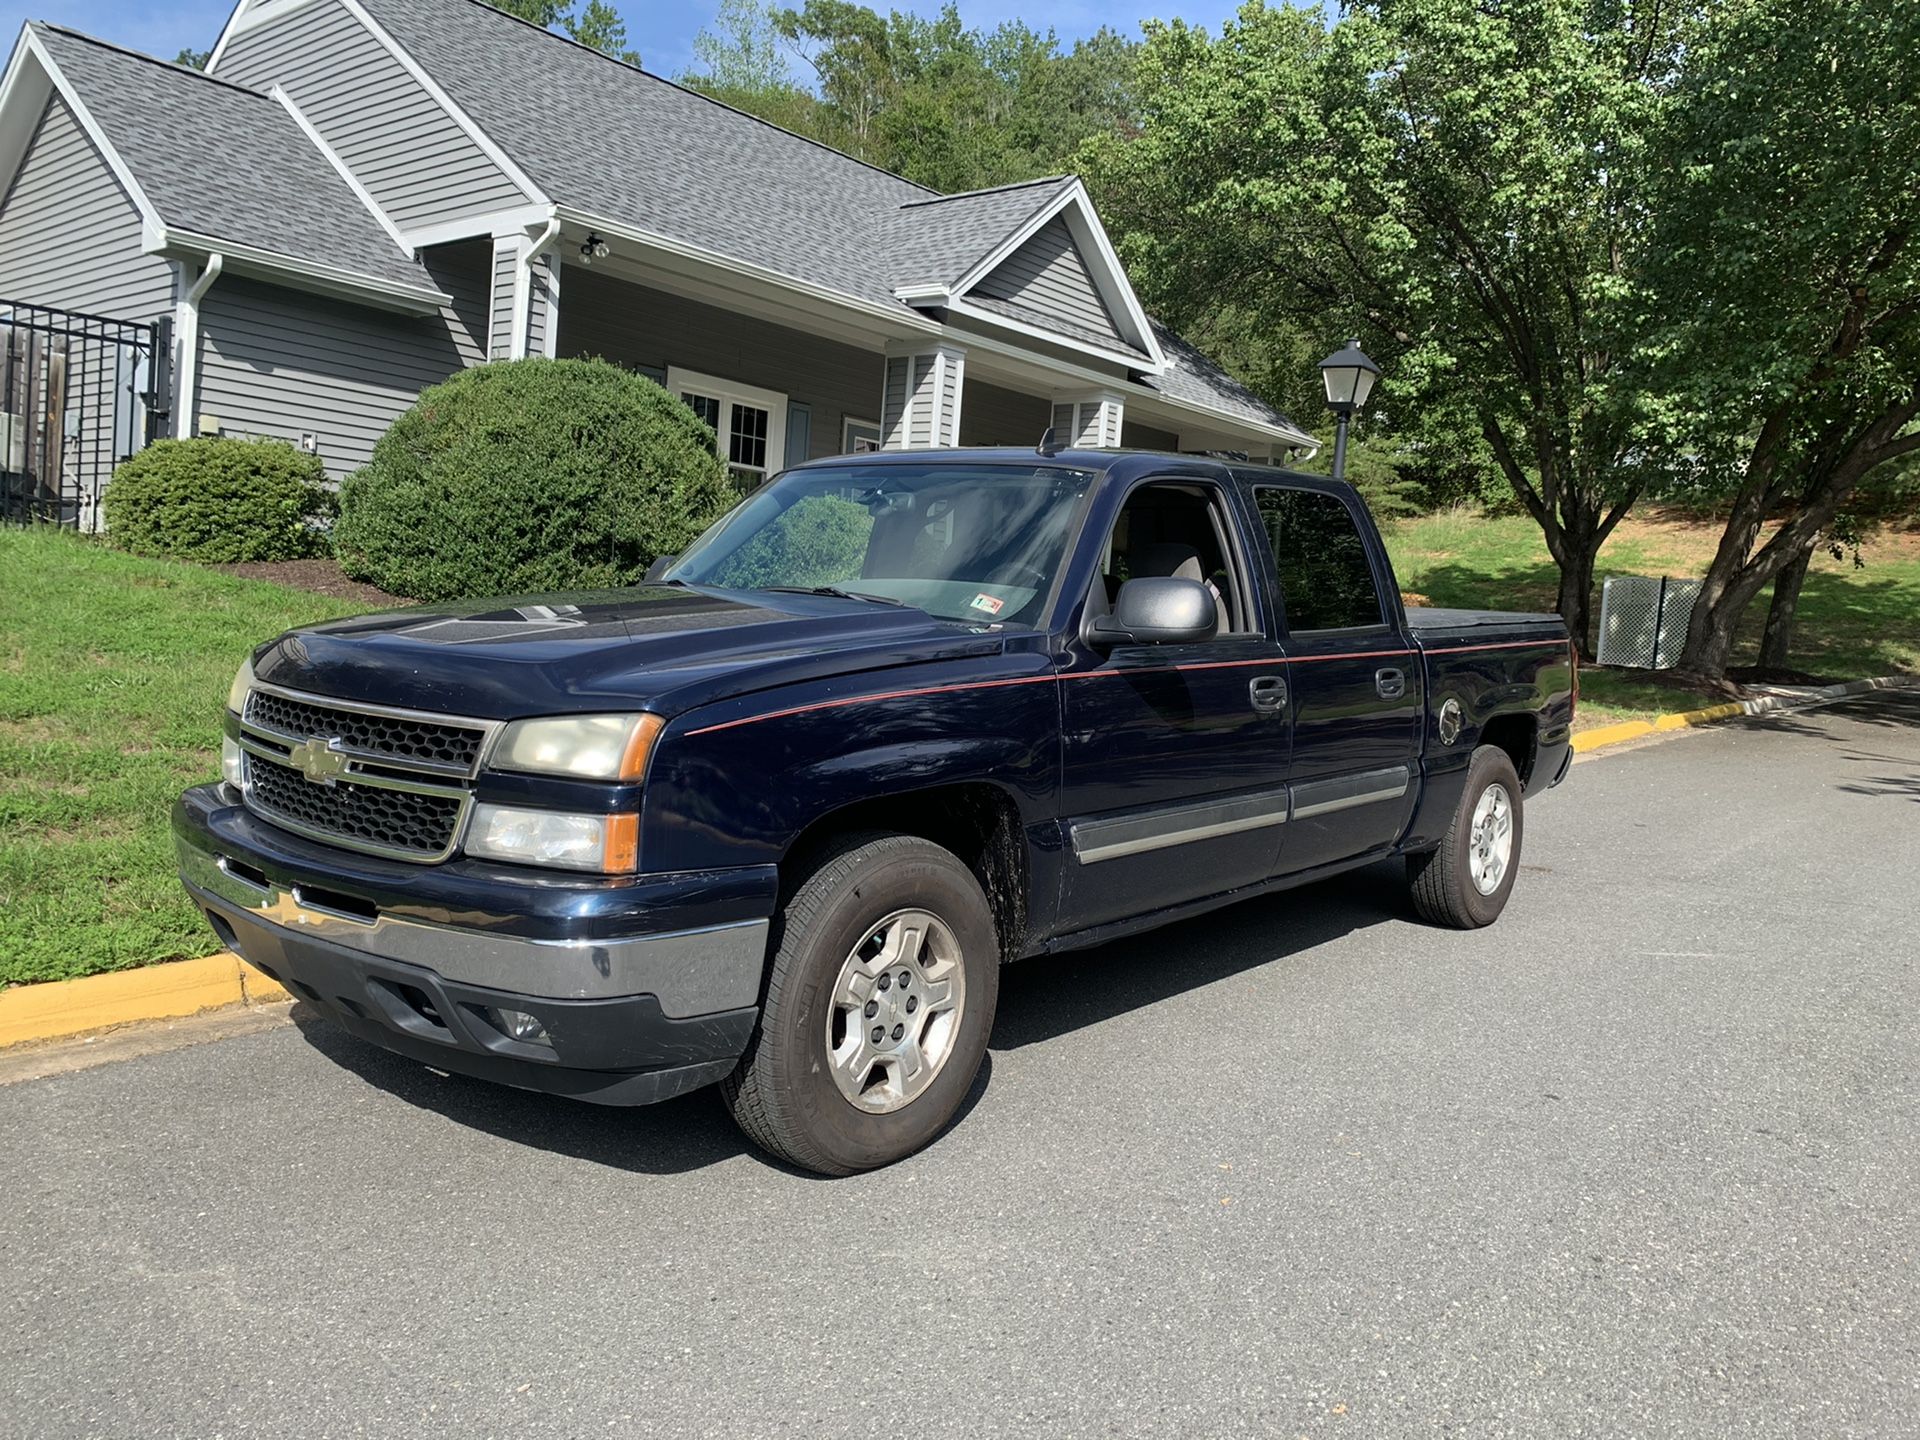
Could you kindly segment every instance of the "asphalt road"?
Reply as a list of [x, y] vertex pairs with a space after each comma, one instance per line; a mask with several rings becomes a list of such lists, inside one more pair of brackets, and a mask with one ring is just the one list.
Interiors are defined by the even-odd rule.
[[0, 1432], [10, 1436], [472, 1435], [1832, 1436], [1920, 1434], [1920, 696], [1878, 695], [1810, 714], [1745, 722], [1587, 761], [1530, 813], [1521, 887], [1498, 926], [1471, 936], [1421, 928], [1382, 869], [1008, 976], [988, 1073], [960, 1127], [930, 1151], [885, 1173], [833, 1183], [784, 1172], [746, 1150], [710, 1094], [639, 1112], [609, 1112], [433, 1075], [312, 1021], [0, 1088]]

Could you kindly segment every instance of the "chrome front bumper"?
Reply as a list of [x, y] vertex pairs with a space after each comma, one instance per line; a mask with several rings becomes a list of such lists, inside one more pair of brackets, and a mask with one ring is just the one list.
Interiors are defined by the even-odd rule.
[[328, 884], [274, 881], [244, 857], [221, 854], [215, 838], [196, 828], [176, 825], [175, 844], [181, 879], [190, 892], [297, 937], [327, 942], [377, 958], [422, 967], [449, 981], [539, 997], [574, 1000], [653, 995], [667, 1017], [686, 1017], [757, 1005], [770, 921], [760, 918], [620, 938], [542, 939], [394, 915], [371, 906], [352, 914], [313, 894]]

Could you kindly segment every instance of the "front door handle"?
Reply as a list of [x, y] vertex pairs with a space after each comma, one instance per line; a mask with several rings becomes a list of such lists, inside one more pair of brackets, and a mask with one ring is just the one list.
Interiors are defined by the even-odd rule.
[[1406, 684], [1404, 672], [1396, 668], [1383, 668], [1376, 671], [1376, 686], [1379, 696], [1384, 699], [1399, 699], [1405, 694]]
[[1284, 678], [1270, 675], [1256, 677], [1249, 682], [1249, 691], [1252, 707], [1257, 713], [1272, 714], [1283, 711], [1287, 703], [1287, 686]]

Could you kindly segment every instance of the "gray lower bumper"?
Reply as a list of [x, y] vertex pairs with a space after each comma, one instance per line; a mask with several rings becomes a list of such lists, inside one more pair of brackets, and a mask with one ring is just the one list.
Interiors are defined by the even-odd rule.
[[286, 889], [236, 874], [225, 861], [176, 836], [180, 874], [187, 887], [297, 936], [325, 941], [381, 959], [419, 966], [453, 982], [546, 998], [576, 1000], [652, 995], [667, 1018], [684, 1018], [757, 1005], [769, 926], [766, 919], [622, 939], [581, 941], [537, 940], [377, 914], [368, 919], [314, 904], [297, 883]]

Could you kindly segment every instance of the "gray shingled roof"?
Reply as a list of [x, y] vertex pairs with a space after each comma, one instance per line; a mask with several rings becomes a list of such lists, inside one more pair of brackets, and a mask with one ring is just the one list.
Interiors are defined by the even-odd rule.
[[[897, 306], [896, 286], [951, 283], [1073, 180], [1061, 177], [946, 197], [506, 15], [477, 0], [361, 0], [371, 14], [551, 199], [571, 208], [633, 223], [650, 231], [870, 303]], [[1262, 424], [1294, 428], [1286, 417], [1234, 381], [1196, 349], [1159, 331], [1171, 369], [1151, 385], [1168, 395]], [[1051, 317], [1023, 316], [1071, 339], [1086, 340]]]
[[381, 283], [406, 285], [429, 292], [437, 289], [423, 268], [403, 252], [276, 100], [269, 96], [44, 23], [34, 21], [31, 27], [168, 227], [342, 270]]
[[1142, 383], [1170, 398], [1204, 406], [1257, 423], [1298, 429], [1287, 417], [1223, 371], [1194, 346], [1157, 321], [1152, 321], [1158, 341], [1168, 363], [1168, 369], [1158, 376], [1146, 376]]
[[1059, 176], [948, 196], [925, 196], [900, 206], [881, 223], [880, 246], [890, 268], [890, 287], [917, 284], [952, 285], [1073, 182], [1072, 176]]

